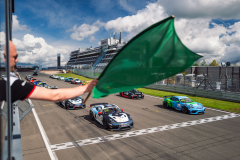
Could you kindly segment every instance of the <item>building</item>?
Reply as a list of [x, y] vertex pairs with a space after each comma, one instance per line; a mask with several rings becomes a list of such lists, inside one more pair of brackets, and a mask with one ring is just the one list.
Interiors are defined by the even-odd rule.
[[107, 39], [101, 40], [101, 46], [93, 48], [92, 47], [84, 49], [80, 49], [80, 48], [70, 53], [70, 58], [66, 66], [68, 68], [74, 68], [93, 69], [93, 70], [101, 68], [101, 69], [105, 67], [115, 55], [116, 54], [118, 50], [122, 48], [126, 42], [121, 43], [121, 32], [120, 34], [120, 38], [118, 39], [114, 37], [111, 37]]
[[60, 54], [57, 54], [57, 67], [60, 67], [61, 65], [61, 59]]

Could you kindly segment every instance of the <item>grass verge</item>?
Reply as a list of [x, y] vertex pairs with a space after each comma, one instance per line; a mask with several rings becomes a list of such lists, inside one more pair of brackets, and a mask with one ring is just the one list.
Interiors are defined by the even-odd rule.
[[[145, 94], [161, 97], [169, 95], [183, 96], [187, 96], [194, 101], [198, 102], [202, 104], [207, 107], [211, 108], [218, 109], [230, 112], [240, 113], [240, 103], [234, 102], [225, 101], [208, 98], [200, 97], [189, 95], [177, 93], [164, 91], [151, 89], [143, 88], [139, 88], [137, 89]], [[59, 76], [69, 77], [78, 78], [81, 80], [86, 81], [92, 80], [92, 79], [82, 76], [71, 73], [67, 73], [65, 74], [56, 74]]]
[[88, 81], [92, 80], [92, 79], [82, 76], [76, 74], [70, 73], [65, 73], [61, 74], [55, 74], [58, 76], [64, 76], [66, 78], [67, 77], [78, 78], [83, 81]]

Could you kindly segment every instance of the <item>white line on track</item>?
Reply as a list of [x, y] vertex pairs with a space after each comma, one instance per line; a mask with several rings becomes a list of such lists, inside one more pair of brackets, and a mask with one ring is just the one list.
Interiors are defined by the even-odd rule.
[[[49, 155], [51, 159], [52, 160], [58, 160], [58, 159], [54, 151], [52, 151], [50, 146], [50, 142], [45, 131], [39, 118], [35, 109], [34, 107], [32, 110], [33, 113], [38, 126], [42, 137], [46, 147], [48, 151]], [[33, 104], [32, 103], [30, 99], [29, 100], [28, 98], [29, 104]], [[21, 79], [20, 75], [19, 73], [19, 78]]]
[[4, 101], [2, 101], [1, 109], [3, 109], [4, 105]]
[[213, 117], [202, 119], [191, 121], [190, 121], [179, 123], [168, 125], [161, 126], [150, 128], [139, 130], [133, 131], [117, 134], [110, 135], [99, 137], [92, 138], [88, 139], [80, 140], [74, 142], [70, 142], [52, 145], [51, 146], [52, 151], [54, 151], [66, 149], [75, 147], [88, 145], [93, 144], [110, 141], [120, 139], [136, 136], [142, 135], [164, 131], [174, 129], [201, 124], [217, 121], [231, 118], [240, 117], [240, 114], [231, 113], [231, 114]]

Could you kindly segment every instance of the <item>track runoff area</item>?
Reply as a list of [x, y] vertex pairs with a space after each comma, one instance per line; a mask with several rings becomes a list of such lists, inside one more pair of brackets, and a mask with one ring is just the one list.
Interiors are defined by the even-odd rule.
[[[32, 100], [32, 102], [35, 106], [35, 111], [28, 114], [21, 122], [22, 143], [23, 151], [23, 159], [29, 160], [48, 159], [62, 159], [60, 160], [73, 159], [124, 159], [129, 160], [134, 159], [138, 160], [157, 159], [216, 159], [240, 159], [240, 115], [238, 114], [207, 108], [205, 114], [201, 115], [192, 115], [184, 114], [178, 111], [163, 108], [162, 104], [163, 98], [146, 95], [143, 100], [128, 99], [120, 96], [116, 93], [107, 97], [100, 99], [89, 98], [86, 109], [70, 110], [63, 109], [60, 104], [48, 101]], [[104, 129], [100, 124], [95, 121], [90, 120], [89, 113], [91, 103], [100, 103], [105, 102], [111, 104], [115, 104], [132, 116], [134, 123], [134, 129], [123, 131], [109, 131]], [[48, 83], [48, 85], [55, 85], [61, 88], [75, 87], [77, 85], [69, 82], [59, 81], [48, 77], [50, 76], [39, 72], [37, 78]], [[22, 78], [33, 72], [20, 72]], [[87, 97], [87, 94], [82, 97]]]

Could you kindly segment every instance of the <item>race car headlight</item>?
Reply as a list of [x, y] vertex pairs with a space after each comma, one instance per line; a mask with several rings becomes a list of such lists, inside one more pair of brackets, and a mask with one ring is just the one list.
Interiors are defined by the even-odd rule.
[[190, 108], [194, 108], [192, 104], [189, 105]]
[[109, 121], [111, 123], [116, 123], [116, 121], [114, 119], [110, 118]]
[[129, 114], [129, 120], [132, 120], [132, 118]]

